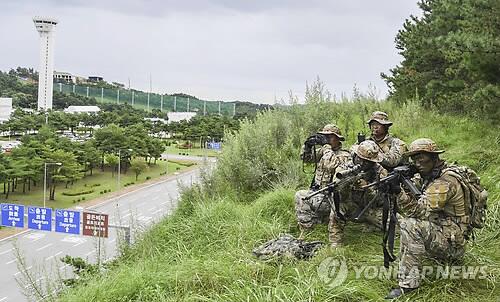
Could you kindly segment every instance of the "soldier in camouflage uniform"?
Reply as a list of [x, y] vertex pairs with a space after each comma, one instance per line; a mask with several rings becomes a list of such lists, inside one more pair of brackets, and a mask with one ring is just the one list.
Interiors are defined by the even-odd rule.
[[[464, 191], [459, 181], [450, 170], [451, 166], [439, 158], [439, 154], [445, 152], [438, 149], [435, 143], [429, 139], [422, 138], [412, 142], [406, 155], [410, 156], [423, 180], [421, 196], [418, 200], [404, 191], [399, 194], [399, 203], [400, 209], [407, 218], [403, 218], [400, 222], [401, 237], [400, 242], [400, 259], [398, 279], [399, 287], [391, 291], [386, 298], [391, 299], [396, 298], [414, 289], [419, 287], [421, 279], [422, 261], [427, 257], [450, 262], [461, 261], [465, 248], [465, 237], [469, 219], [466, 209]], [[394, 194], [401, 190], [399, 185], [392, 184]]]
[[387, 112], [375, 111], [367, 122], [371, 131], [371, 137], [367, 139], [374, 141], [378, 146], [383, 154], [383, 159], [380, 165], [389, 170], [399, 165], [402, 161], [403, 154], [406, 150], [406, 144], [401, 140], [390, 135], [389, 132], [389, 128], [393, 123], [388, 118]]
[[301, 234], [299, 238], [302, 238], [304, 231], [310, 229], [316, 224], [327, 222], [330, 212], [330, 204], [329, 197], [325, 194], [319, 194], [307, 200], [302, 199], [313, 191], [312, 188], [317, 189], [323, 188], [332, 181], [338, 167], [349, 160], [350, 156], [349, 152], [341, 149], [341, 141], [345, 140], [341, 133], [340, 129], [336, 125], [328, 124], [318, 133], [324, 135], [327, 143], [323, 145], [319, 151], [319, 156], [316, 157], [316, 152], [311, 144], [307, 142], [304, 145], [301, 156], [302, 159], [307, 162], [314, 162], [315, 158], [319, 158], [316, 169], [313, 183], [311, 190], [301, 190], [296, 192], [295, 199], [296, 214], [299, 226], [301, 230]]
[[[380, 199], [377, 190], [373, 187], [366, 189], [361, 189], [362, 186], [386, 176], [387, 172], [379, 163], [383, 161], [383, 156], [378, 147], [373, 141], [367, 140], [353, 147], [354, 154], [351, 162], [344, 165], [338, 170], [345, 170], [355, 165], [360, 165], [363, 172], [368, 172], [366, 177], [340, 191], [339, 209], [332, 207], [329, 220], [329, 238], [332, 249], [343, 245], [344, 229], [348, 220], [352, 221], [371, 200], [375, 198]], [[380, 231], [382, 223], [381, 200], [376, 200], [372, 205], [360, 218], [359, 222], [363, 222], [373, 226]]]

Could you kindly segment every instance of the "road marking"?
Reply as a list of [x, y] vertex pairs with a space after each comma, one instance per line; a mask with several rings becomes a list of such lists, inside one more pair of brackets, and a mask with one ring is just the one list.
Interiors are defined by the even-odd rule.
[[129, 214], [123, 216], [122, 218], [125, 218], [131, 215], [131, 213], [127, 213]]
[[2, 298], [1, 297], [0, 302], [5, 300], [9, 297], [7, 296], [6, 296]]
[[170, 202], [168, 201], [166, 202], [160, 203], [160, 205], [166, 205]]
[[58, 269], [61, 270], [62, 270], [69, 266], [69, 264], [67, 264], [63, 265], [63, 266]]
[[85, 256], [88, 256], [96, 252], [95, 251], [94, 249], [93, 251], [91, 251], [85, 254]]
[[74, 247], [78, 246], [86, 242], [86, 239], [83, 240], [78, 243], [72, 246]]
[[50, 243], [46, 245], [41, 247], [42, 248], [40, 248], [35, 251], [40, 251], [46, 248], [51, 246], [52, 245], [54, 244]]
[[[33, 266], [30, 266], [26, 268], [24, 272], [26, 272], [30, 270]], [[17, 272], [12, 276], [16, 276], [22, 273], [23, 272], [19, 271]]]
[[115, 242], [116, 241], [116, 237], [115, 239], [113, 239], [110, 241], [108, 242], [111, 244]]
[[163, 209], [159, 209], [151, 213], [154, 214], [155, 214], [159, 212], [163, 211]]
[[59, 255], [60, 254], [62, 254], [62, 251], [61, 251], [57, 253], [52, 256], [50, 256], [46, 258], [45, 257], [45, 261], [47, 261]]
[[28, 234], [22, 237], [29, 239], [32, 239], [32, 242], [35, 242], [45, 237], [46, 235], [47, 234], [37, 233], [30, 233], [32, 234]]
[[8, 253], [13, 250], [15, 249], [13, 248], [11, 248], [5, 251], [0, 253], [0, 255], [3, 255]]
[[14, 259], [5, 263], [6, 265], [7, 263], [7, 265], [18, 261], [17, 257], [16, 259]]

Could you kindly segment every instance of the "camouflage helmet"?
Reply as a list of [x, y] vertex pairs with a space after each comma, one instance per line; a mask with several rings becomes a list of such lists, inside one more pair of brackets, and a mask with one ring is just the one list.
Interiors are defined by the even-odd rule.
[[439, 150], [436, 144], [433, 140], [426, 138], [421, 138], [414, 141], [410, 144], [409, 149], [404, 155], [408, 156], [412, 156], [418, 153], [422, 153], [422, 152], [439, 154], [445, 152], [444, 150]]
[[345, 139], [341, 134], [341, 132], [339, 128], [334, 124], [326, 124], [321, 131], [318, 131], [319, 134], [328, 135], [334, 135], [340, 139], [338, 140], [344, 141]]
[[380, 151], [380, 149], [378, 145], [374, 142], [370, 140], [365, 140], [358, 145], [354, 145], [352, 149], [357, 156], [365, 160], [366, 160], [379, 163], [383, 160], [383, 155]]
[[375, 121], [383, 125], [391, 126], [393, 124], [388, 118], [388, 114], [384, 112], [380, 111], [376, 111], [374, 112], [373, 112], [370, 118], [371, 119], [367, 121], [368, 126], [371, 122]]

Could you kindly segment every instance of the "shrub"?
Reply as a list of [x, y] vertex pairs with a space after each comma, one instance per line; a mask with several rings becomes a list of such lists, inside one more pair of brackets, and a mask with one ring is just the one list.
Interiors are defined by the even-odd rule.
[[62, 195], [69, 196], [77, 196], [81, 195], [90, 194], [94, 192], [94, 190], [85, 190], [87, 191], [71, 192], [72, 191], [68, 192], [62, 192]]

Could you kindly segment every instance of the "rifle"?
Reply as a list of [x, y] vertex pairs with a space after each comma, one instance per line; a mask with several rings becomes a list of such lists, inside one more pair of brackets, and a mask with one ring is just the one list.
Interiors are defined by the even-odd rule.
[[303, 198], [305, 201], [321, 193], [326, 192], [330, 192], [339, 191], [346, 186], [352, 184], [361, 179], [367, 176], [366, 172], [362, 171], [360, 166], [358, 164], [352, 168], [344, 171], [338, 172], [335, 180], [328, 184], [323, 188], [313, 192]]
[[[384, 233], [382, 245], [383, 246], [384, 262], [384, 267], [389, 268], [389, 263], [395, 261], [396, 257], [393, 253], [394, 248], [395, 230], [397, 219], [396, 215], [398, 210], [398, 207], [396, 197], [386, 192], [384, 192], [385, 198], [383, 207], [382, 224]], [[376, 181], [361, 187], [365, 189], [371, 187], [376, 186], [381, 189], [388, 186], [391, 182], [396, 181], [400, 184], [402, 183], [410, 192], [413, 195], [418, 199], [421, 195], [420, 191], [410, 179], [417, 171], [414, 166], [403, 165], [405, 166], [401, 166], [395, 167], [389, 175]], [[375, 197], [360, 213], [355, 219], [359, 219], [377, 198]], [[389, 225], [387, 225], [387, 221], [389, 218]]]

